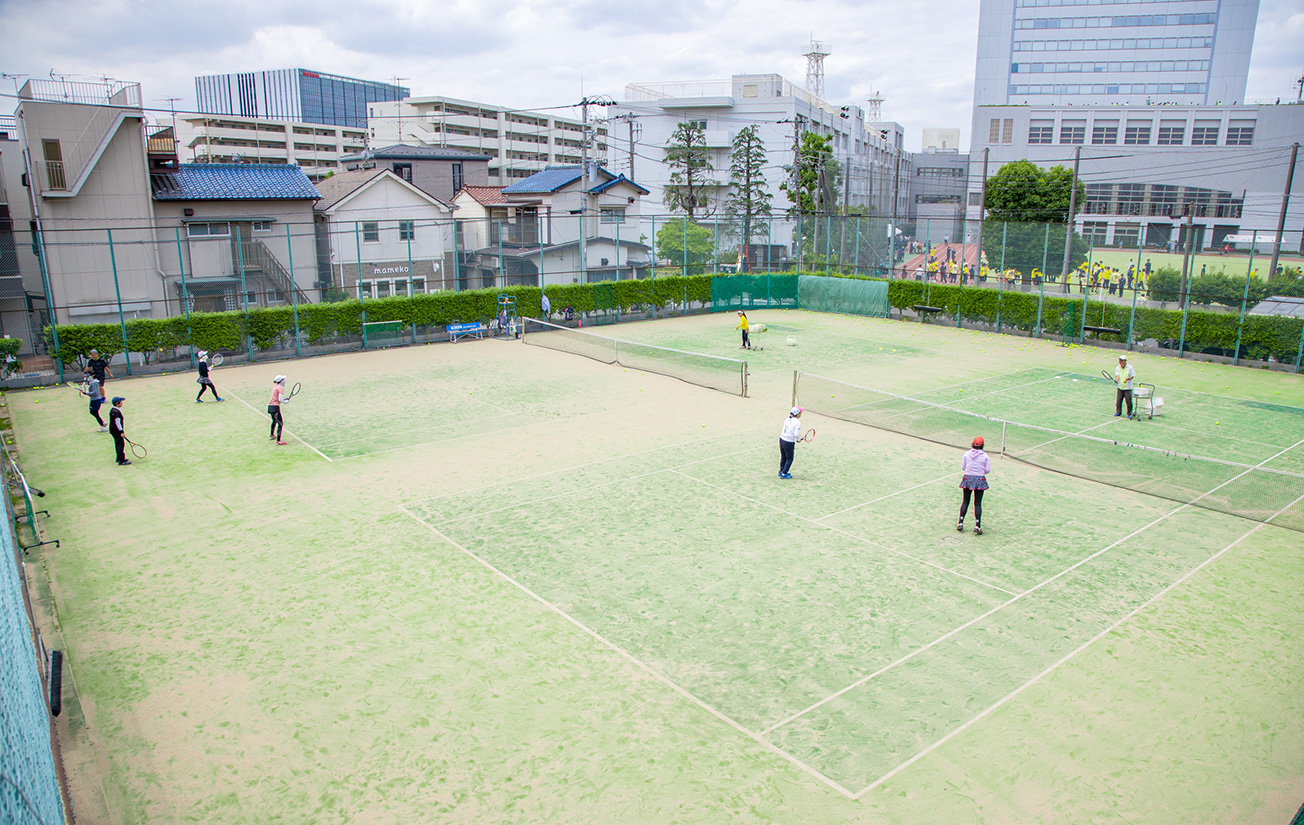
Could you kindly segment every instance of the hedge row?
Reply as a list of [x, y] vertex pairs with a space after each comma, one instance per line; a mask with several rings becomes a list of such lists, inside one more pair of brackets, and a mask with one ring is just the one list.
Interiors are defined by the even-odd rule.
[[[962, 318], [1012, 326], [1027, 331], [1039, 327], [1048, 335], [1063, 334], [1068, 320], [1072, 338], [1081, 328], [1082, 296], [1044, 295], [1038, 312], [1039, 294], [953, 285], [926, 284], [918, 281], [901, 280], [889, 282], [889, 301], [894, 308], [907, 309], [922, 303], [927, 289], [928, 303], [952, 315], [958, 311]], [[1124, 338], [1131, 324], [1133, 340], [1155, 339], [1175, 347], [1182, 338], [1182, 311], [1136, 307], [1134, 321], [1131, 305], [1093, 301], [1088, 306], [1086, 324], [1120, 329]], [[1270, 355], [1278, 361], [1293, 362], [1298, 352], [1304, 320], [1278, 316], [1246, 315], [1241, 337], [1242, 356], [1262, 360]], [[1237, 314], [1190, 310], [1186, 321], [1185, 348], [1189, 351], [1224, 351], [1216, 354], [1230, 354], [1236, 349], [1239, 321]]]
[[[409, 328], [488, 320], [496, 315], [499, 294], [514, 295], [520, 316], [539, 316], [543, 291], [536, 287], [515, 287], [300, 305], [298, 311], [300, 331], [310, 343], [360, 335], [364, 312], [366, 321], [400, 321]], [[922, 303], [927, 289], [928, 303], [960, 317], [1059, 335], [1069, 326], [1073, 336], [1081, 326], [1082, 297], [1045, 295], [1039, 308], [1039, 294], [956, 285], [929, 284], [911, 280], [889, 280], [888, 293], [890, 305], [903, 310]], [[241, 351], [249, 340], [260, 350], [285, 348], [295, 332], [293, 308], [277, 307], [166, 318], [132, 320], [125, 324], [127, 350], [146, 353], [192, 345], [199, 349]], [[713, 278], [758, 278], [762, 275], [698, 275], [550, 286], [546, 290], [554, 313], [569, 306], [578, 313], [692, 302], [710, 304]], [[1241, 344], [1244, 357], [1294, 362], [1304, 320], [1283, 317], [1246, 315]], [[94, 348], [107, 355], [124, 351], [123, 328], [116, 324], [59, 326], [58, 358], [69, 364]], [[1188, 351], [1234, 350], [1237, 342], [1238, 315], [1190, 310], [1184, 334]], [[1137, 307], [1132, 328], [1133, 340], [1155, 339], [1175, 345], [1182, 336], [1182, 312]], [[1094, 301], [1089, 304], [1087, 324], [1129, 330], [1132, 306]], [[48, 326], [45, 333], [50, 352], [54, 350]]]
[[[518, 315], [540, 316], [542, 290], [536, 287], [505, 288], [432, 293], [408, 297], [302, 304], [297, 309], [299, 329], [306, 340], [313, 343], [360, 335], [365, 313], [365, 321], [402, 321], [405, 327], [432, 327], [492, 319], [498, 312], [498, 295], [505, 294], [516, 297]], [[243, 351], [250, 340], [259, 351], [285, 348], [295, 332], [295, 311], [292, 306], [211, 313], [193, 313], [189, 316], [132, 320], [125, 323], [125, 350], [146, 353], [189, 346], [208, 350]], [[569, 306], [577, 312], [629, 309], [636, 306], [710, 301], [711, 276], [691, 276], [550, 286], [545, 289], [555, 313]], [[94, 349], [107, 356], [124, 351], [124, 326], [111, 324], [61, 325], [58, 329], [57, 358], [71, 364]], [[48, 350], [54, 354], [53, 332], [46, 326], [44, 336]]]

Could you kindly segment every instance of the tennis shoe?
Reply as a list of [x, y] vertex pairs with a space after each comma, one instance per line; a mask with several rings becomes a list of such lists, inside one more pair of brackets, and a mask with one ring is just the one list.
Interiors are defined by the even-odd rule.
[[964, 525], [963, 521], [959, 521], [956, 526], [957, 531], [962, 533], [964, 529]]
[[974, 531], [975, 535], [982, 535], [983, 531], [980, 525], [975, 525]]
[[793, 477], [791, 473], [785, 473], [781, 475], [781, 478], [786, 479], [792, 479]]
[[129, 460], [122, 460], [124, 461], [116, 462], [121, 466], [125, 466], [130, 465], [133, 463]]
[[1114, 415], [1114, 417], [1120, 417], [1121, 415], [1121, 413], [1117, 412]]
[[283, 446], [288, 444], [289, 443], [281, 440], [279, 440], [275, 443], [279, 446]]
[[197, 403], [204, 403], [203, 399], [196, 398], [195, 401]]
[[109, 431], [107, 425], [104, 425], [100, 426], [98, 431], [101, 432], [105, 432]]
[[219, 403], [224, 401], [224, 399], [222, 398], [217, 398], [216, 401], [219, 402]]

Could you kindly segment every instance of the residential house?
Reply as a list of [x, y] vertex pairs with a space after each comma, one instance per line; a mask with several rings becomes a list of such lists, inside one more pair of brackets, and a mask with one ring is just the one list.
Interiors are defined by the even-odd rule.
[[491, 159], [488, 155], [452, 148], [392, 145], [342, 157], [340, 163], [347, 170], [375, 168], [389, 168], [399, 177], [438, 199], [449, 202], [463, 186], [485, 186], [489, 183], [488, 165]]
[[454, 288], [452, 205], [435, 197], [386, 168], [372, 168], [338, 173], [318, 184], [323, 198], [316, 205], [315, 225], [322, 279], [353, 297], [376, 298], [432, 292]]
[[487, 286], [581, 283], [650, 276], [652, 267], [651, 250], [639, 233], [640, 200], [649, 190], [623, 176], [591, 163], [587, 178], [579, 166], [553, 166], [497, 192], [473, 187], [464, 189], [454, 201], [460, 207], [458, 245], [461, 269], [473, 284]]
[[298, 166], [279, 164], [177, 164], [176, 168], [154, 171], [149, 175], [154, 203], [158, 261], [168, 280], [170, 296], [176, 301], [188, 295], [191, 311], [218, 311], [312, 301], [317, 272], [313, 226], [313, 203], [321, 196]]

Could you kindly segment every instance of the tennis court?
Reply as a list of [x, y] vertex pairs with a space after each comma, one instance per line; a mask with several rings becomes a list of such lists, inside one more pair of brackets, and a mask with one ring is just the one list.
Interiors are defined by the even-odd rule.
[[[740, 351], [732, 314], [602, 327], [592, 333], [747, 363], [747, 396], [511, 339], [394, 349], [216, 370], [226, 404], [195, 404], [192, 374], [114, 383], [127, 400], [128, 434], [149, 446], [149, 458], [119, 469], [78, 398], [67, 388], [8, 395], [27, 472], [56, 502], [46, 529], [64, 544], [43, 554], [78, 696], [61, 723], [78, 814], [104, 822], [844, 822], [1289, 821], [1304, 794], [1304, 698], [1299, 695], [1304, 542], [1293, 520], [1300, 500], [1244, 517], [1229, 513], [1269, 467], [1287, 496], [1304, 461], [1304, 384], [1298, 377], [1140, 356], [1136, 371], [1159, 385], [1167, 407], [1152, 421], [1113, 418], [1113, 388], [1098, 375], [1115, 353], [938, 327], [789, 311], [757, 311], [762, 351]], [[1026, 427], [994, 462], [982, 536], [954, 531], [960, 450], [974, 434], [1001, 443], [996, 418]], [[818, 436], [798, 449], [791, 482], [776, 479], [776, 436], [795, 389]], [[305, 387], [285, 411], [290, 447], [269, 444], [263, 410], [276, 372]]]

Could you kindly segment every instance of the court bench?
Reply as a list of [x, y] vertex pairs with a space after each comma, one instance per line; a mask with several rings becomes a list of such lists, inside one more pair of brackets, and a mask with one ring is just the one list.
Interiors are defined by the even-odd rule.
[[460, 339], [466, 337], [473, 337], [481, 340], [486, 329], [483, 324], [476, 322], [471, 323], [465, 323], [446, 325], [446, 332], [449, 336], [450, 342], [456, 342]]

